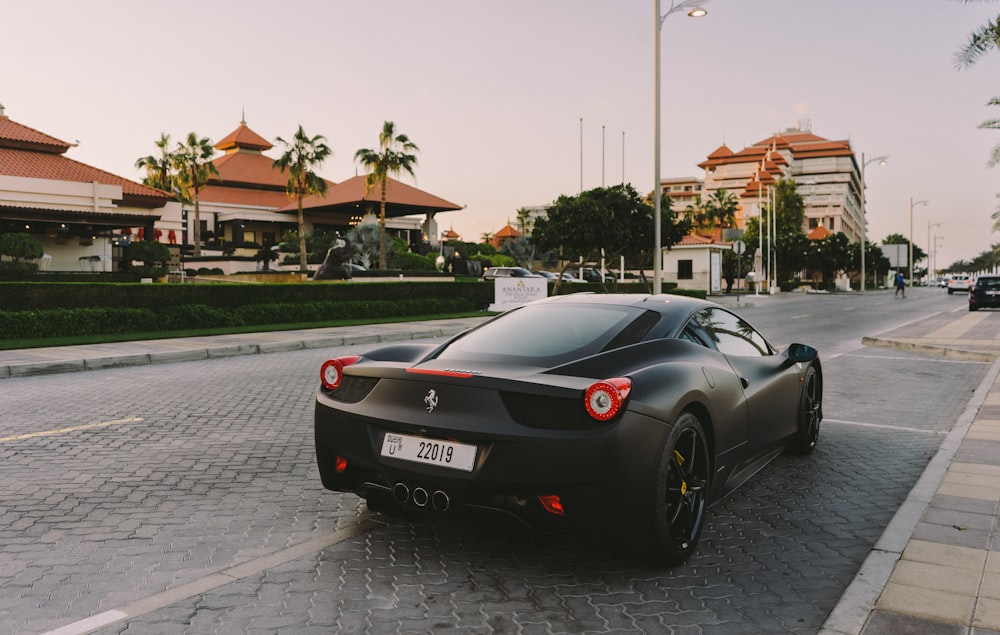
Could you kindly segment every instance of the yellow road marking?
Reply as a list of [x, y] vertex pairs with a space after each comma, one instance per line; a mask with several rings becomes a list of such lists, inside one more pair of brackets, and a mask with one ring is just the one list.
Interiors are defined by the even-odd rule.
[[4, 443], [34, 438], [38, 437], [54, 435], [83, 430], [99, 428], [129, 423], [140, 422], [145, 419], [136, 417], [102, 422], [98, 422], [65, 428], [28, 433], [5, 437], [0, 437], [0, 443]]

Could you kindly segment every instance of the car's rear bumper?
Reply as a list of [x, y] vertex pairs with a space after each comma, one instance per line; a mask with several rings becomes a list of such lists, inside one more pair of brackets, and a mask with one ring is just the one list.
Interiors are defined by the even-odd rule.
[[[565, 531], [610, 517], [618, 520], [643, 508], [655, 479], [668, 427], [660, 421], [628, 411], [606, 428], [583, 431], [518, 429], [500, 421], [495, 432], [460, 432], [430, 429], [403, 423], [370, 420], [336, 408], [336, 404], [321, 395], [315, 408], [315, 437], [318, 465], [324, 488], [352, 492], [366, 498], [390, 497], [403, 508], [430, 513], [467, 508], [509, 513], [531, 526], [544, 531]], [[478, 453], [471, 472], [381, 456], [382, 442], [386, 431], [475, 445]], [[564, 513], [547, 512], [539, 497], [557, 495]]]

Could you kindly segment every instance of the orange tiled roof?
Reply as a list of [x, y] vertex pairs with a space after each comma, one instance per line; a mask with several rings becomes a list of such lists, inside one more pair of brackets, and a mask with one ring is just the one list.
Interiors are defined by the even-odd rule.
[[[260, 154], [255, 154], [234, 152], [218, 158], [213, 161], [219, 173], [219, 180], [225, 184], [237, 184], [278, 189], [284, 191], [287, 184], [288, 177], [283, 171], [273, 168], [274, 159]], [[213, 176], [212, 181], [217, 181]]]
[[5, 115], [0, 115], [0, 147], [24, 149], [59, 154], [65, 153], [72, 145], [63, 141], [24, 125], [13, 121]]
[[807, 235], [807, 239], [812, 240], [820, 240], [826, 238], [833, 233], [823, 225], [819, 225], [808, 234]]
[[503, 238], [513, 238], [521, 236], [522, 234], [508, 223], [505, 226], [495, 233], [494, 237], [498, 239]]
[[35, 151], [0, 147], [0, 175], [88, 183], [97, 182], [103, 184], [122, 186], [123, 202], [129, 205], [148, 208], [161, 207], [173, 197], [164, 192], [87, 165], [56, 153]]
[[284, 188], [279, 190], [242, 187], [230, 187], [227, 181], [225, 185], [217, 182], [212, 182], [205, 186], [198, 195], [201, 203], [213, 203], [262, 207], [276, 210], [287, 205], [290, 200], [287, 195]]
[[675, 245], [686, 246], [710, 245], [714, 244], [721, 245], [729, 245], [732, 243], [726, 242], [717, 242], [714, 238], [693, 234], [687, 234]]
[[[329, 188], [326, 194], [322, 197], [315, 195], [306, 198], [303, 202], [304, 208], [309, 209], [349, 205], [353, 206], [362, 202], [370, 202], [379, 203], [381, 199], [381, 189], [378, 185], [366, 193], [365, 185], [366, 175], [359, 175], [346, 180]], [[398, 208], [402, 215], [417, 213], [423, 210], [450, 211], [463, 209], [463, 207], [393, 179], [389, 178], [387, 182], [387, 203]], [[278, 211], [293, 211], [297, 209], [294, 201]]]
[[260, 151], [265, 151], [272, 148], [272, 144], [248, 127], [245, 122], [241, 121], [239, 127], [217, 143], [214, 147], [222, 151], [228, 151], [240, 148], [250, 149]]

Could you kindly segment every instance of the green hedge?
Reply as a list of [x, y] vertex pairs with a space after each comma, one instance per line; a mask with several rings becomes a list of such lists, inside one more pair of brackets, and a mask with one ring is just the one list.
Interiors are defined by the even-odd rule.
[[180, 330], [290, 323], [322, 322], [338, 319], [362, 319], [471, 312], [477, 309], [465, 298], [432, 298], [394, 302], [388, 300], [265, 304], [251, 305], [227, 309], [205, 305], [177, 305], [165, 307], [160, 311], [143, 308], [83, 308], [30, 311], [0, 311], [0, 338], [12, 339]]

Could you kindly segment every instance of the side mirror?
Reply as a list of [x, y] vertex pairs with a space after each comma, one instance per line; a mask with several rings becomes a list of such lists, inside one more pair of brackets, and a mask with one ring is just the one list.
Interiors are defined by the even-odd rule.
[[797, 363], [808, 363], [817, 359], [818, 355], [818, 351], [814, 348], [805, 344], [795, 343], [791, 343], [786, 351], [786, 355], [789, 361]]

